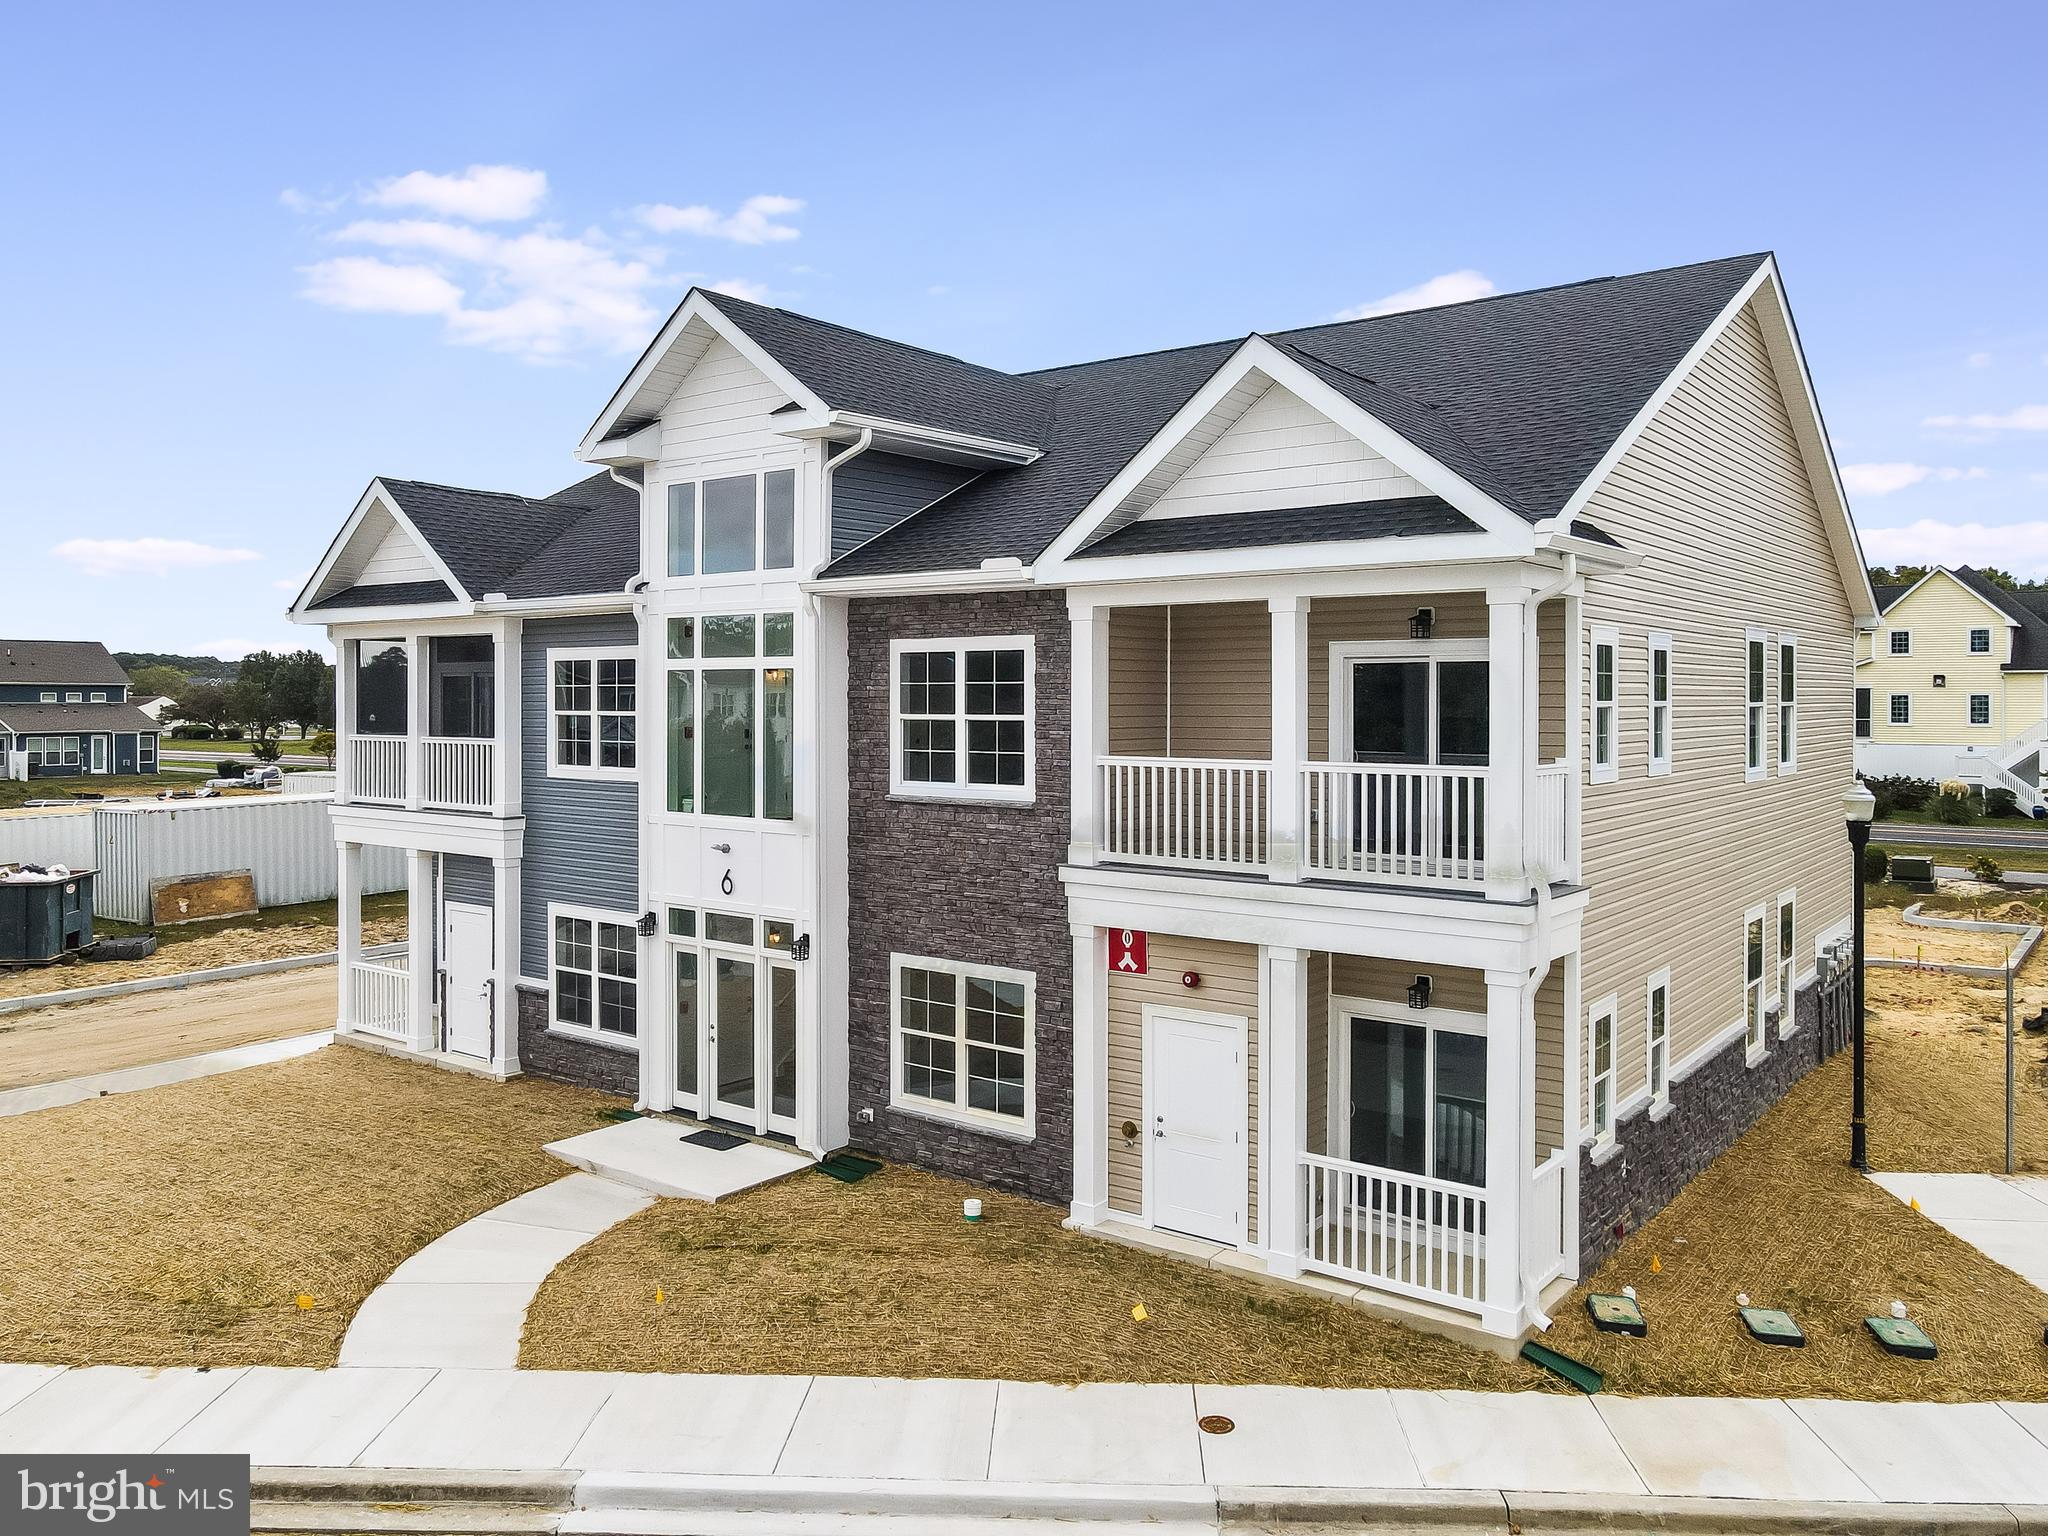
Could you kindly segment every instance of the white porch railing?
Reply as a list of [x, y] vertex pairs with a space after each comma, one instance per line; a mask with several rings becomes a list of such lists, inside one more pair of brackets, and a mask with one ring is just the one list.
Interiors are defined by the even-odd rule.
[[1304, 867], [1320, 877], [1434, 884], [1481, 884], [1485, 877], [1486, 770], [1482, 768], [1330, 763], [1303, 766]]
[[406, 955], [401, 954], [374, 961], [356, 961], [350, 966], [351, 1027], [362, 1032], [390, 1038], [405, 1038], [409, 1032], [410, 977]]
[[421, 804], [428, 809], [479, 811], [491, 809], [494, 799], [496, 741], [489, 738], [428, 738], [421, 741]]
[[1557, 1150], [1533, 1170], [1529, 1187], [1529, 1202], [1522, 1226], [1523, 1271], [1529, 1285], [1536, 1291], [1566, 1271], [1566, 1242], [1570, 1231], [1566, 1213], [1565, 1154]]
[[1233, 871], [1263, 870], [1267, 861], [1269, 765], [1258, 761], [1184, 758], [1112, 757], [1100, 760], [1103, 801], [1103, 855], [1114, 860], [1197, 869]]
[[350, 738], [350, 797], [355, 801], [403, 805], [407, 794], [407, 738], [402, 736], [358, 735]]
[[1567, 877], [1570, 867], [1568, 848], [1568, 792], [1570, 769], [1565, 763], [1541, 764], [1534, 771], [1531, 801], [1531, 817], [1525, 845], [1525, 859], [1532, 872], [1540, 872], [1555, 880]]
[[1303, 1267], [1420, 1299], [1470, 1306], [1483, 1304], [1485, 1293], [1484, 1259], [1487, 1194], [1482, 1189], [1307, 1153], [1297, 1154], [1306, 1199], [1307, 1231]]

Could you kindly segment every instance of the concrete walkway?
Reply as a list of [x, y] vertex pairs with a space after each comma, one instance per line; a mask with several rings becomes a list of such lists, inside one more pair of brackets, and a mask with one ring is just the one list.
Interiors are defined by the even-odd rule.
[[[1604, 1497], [1637, 1509], [1647, 1497], [1822, 1502], [1836, 1507], [1881, 1504], [2048, 1505], [2048, 1404], [1984, 1403], [1952, 1405], [1161, 1385], [1083, 1385], [810, 1377], [736, 1377], [411, 1368], [153, 1370], [0, 1365], [0, 1452], [236, 1453], [268, 1467], [568, 1470], [581, 1474], [576, 1502], [590, 1509], [673, 1509], [722, 1500], [809, 1497], [818, 1508], [854, 1487], [868, 1503], [894, 1496], [1000, 1502], [1017, 1509], [1029, 1488], [1136, 1501], [1214, 1500], [1220, 1488], [1346, 1489], [1442, 1498], [1445, 1490]], [[1217, 1413], [1234, 1421], [1229, 1434], [1203, 1433], [1196, 1418]]]
[[1984, 1174], [1920, 1174], [1872, 1173], [1871, 1179], [1906, 1203], [1917, 1200], [1922, 1213], [2044, 1292], [2048, 1292], [2048, 1177], [2007, 1177]]
[[585, 1173], [575, 1173], [522, 1195], [450, 1230], [405, 1260], [363, 1302], [344, 1337], [339, 1356], [341, 1366], [509, 1369], [516, 1366], [526, 1310], [548, 1274], [568, 1255], [600, 1233], [652, 1203], [652, 1194]]
[[331, 1029], [157, 1062], [0, 1091], [0, 1117], [9, 1117], [114, 1094], [131, 1092], [211, 1076], [308, 1054], [332, 1043]]

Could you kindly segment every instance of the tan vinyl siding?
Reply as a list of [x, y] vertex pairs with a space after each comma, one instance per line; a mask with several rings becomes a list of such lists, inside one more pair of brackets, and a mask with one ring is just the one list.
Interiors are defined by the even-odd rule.
[[[1111, 975], [1107, 980], [1109, 1203], [1113, 1210], [1135, 1216], [1143, 1216], [1143, 1158], [1149, 1142], [1144, 1121], [1143, 1009], [1150, 1004], [1247, 1017], [1248, 1230], [1256, 1239], [1257, 1137], [1257, 1079], [1259, 1055], [1259, 946], [1151, 932], [1148, 939], [1148, 973], [1143, 976]], [[1180, 983], [1187, 970], [1200, 974], [1201, 986], [1190, 990]], [[1122, 1128], [1127, 1121], [1138, 1128], [1136, 1136], [1127, 1138]]]
[[1264, 603], [1177, 605], [1171, 612], [1172, 683], [1170, 749], [1173, 756], [1266, 760], [1271, 752], [1271, 620]]
[[1118, 608], [1111, 611], [1108, 626], [1109, 670], [1109, 751], [1112, 755], [1163, 756], [1167, 749], [1167, 639], [1169, 610], [1163, 606]]
[[[1755, 317], [1747, 311], [1733, 322], [1592, 497], [1583, 514], [1643, 560], [1635, 570], [1590, 580], [1581, 622], [1618, 628], [1619, 781], [1584, 788], [1583, 863], [1592, 898], [1583, 922], [1582, 1005], [1618, 995], [1616, 1104], [1628, 1105], [1646, 1091], [1645, 978], [1667, 964], [1673, 969], [1672, 1065], [1742, 1017], [1743, 911], [1796, 886], [1798, 969], [1810, 966], [1815, 936], [1847, 916], [1849, 865], [1839, 799], [1851, 776], [1853, 682], [1851, 613]], [[1767, 664], [1765, 779], [1744, 781], [1744, 629], [1754, 626], [1799, 635], [1799, 764], [1795, 775], [1776, 773], [1776, 659]], [[1674, 635], [1674, 772], [1647, 777], [1647, 634], [1654, 629]]]
[[1486, 984], [1482, 970], [1444, 966], [1426, 967], [1403, 961], [1339, 954], [1332, 957], [1330, 989], [1334, 996], [1386, 1002], [1405, 1007], [1407, 988], [1418, 974], [1429, 974], [1432, 984], [1431, 1005], [1484, 1016], [1486, 1009]]
[[1564, 599], [1552, 599], [1539, 606], [1537, 620], [1539, 695], [1538, 703], [1537, 748], [1540, 760], [1557, 761], [1563, 757], [1566, 749], [1566, 681], [1568, 629], [1568, 608]]
[[1539, 1162], [1564, 1144], [1564, 1082], [1566, 1038], [1564, 971], [1561, 965], [1553, 965], [1535, 997], [1535, 1094], [1534, 1157]]
[[1307, 1096], [1306, 1143], [1308, 1151], [1327, 1155], [1330, 1104], [1327, 1088], [1331, 1051], [1330, 984], [1330, 955], [1316, 952], [1308, 959], [1306, 1073]]

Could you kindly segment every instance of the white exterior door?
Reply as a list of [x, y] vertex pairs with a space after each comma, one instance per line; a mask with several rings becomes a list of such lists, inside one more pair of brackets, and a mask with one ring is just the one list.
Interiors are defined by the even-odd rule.
[[1153, 1006], [1145, 1012], [1147, 1150], [1146, 1181], [1148, 1219], [1154, 1226], [1233, 1245], [1246, 1239], [1247, 1167], [1247, 1085], [1245, 1055], [1247, 1024], [1245, 1017]]
[[444, 903], [443, 961], [444, 969], [444, 1034], [447, 1051], [488, 1061], [492, 1055], [491, 1000], [493, 965], [493, 914], [490, 908], [451, 901]]
[[90, 738], [90, 771], [95, 774], [105, 774], [108, 770], [108, 737], [101, 735], [95, 735]]

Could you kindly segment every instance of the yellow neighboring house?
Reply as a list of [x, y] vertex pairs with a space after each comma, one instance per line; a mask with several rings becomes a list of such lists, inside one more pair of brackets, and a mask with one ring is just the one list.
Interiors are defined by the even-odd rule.
[[1913, 585], [1875, 588], [1883, 618], [1877, 630], [1858, 635], [1856, 707], [1856, 766], [1866, 776], [1905, 775], [2011, 789], [2029, 814], [2048, 815], [2043, 795], [2041, 754], [2048, 729], [2048, 589], [2008, 590], [1968, 566], [1934, 569]]

